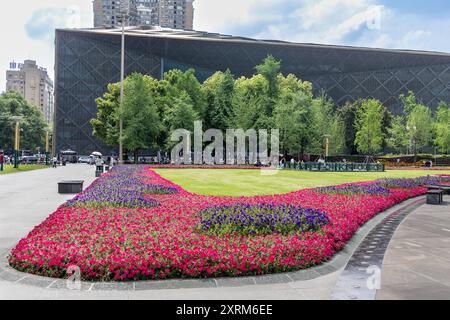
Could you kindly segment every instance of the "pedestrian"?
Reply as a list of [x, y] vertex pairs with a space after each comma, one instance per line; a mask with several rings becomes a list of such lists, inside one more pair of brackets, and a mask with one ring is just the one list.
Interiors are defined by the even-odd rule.
[[58, 161], [55, 155], [52, 159], [53, 168], [57, 168], [57, 163]]
[[95, 162], [96, 164], [96, 170], [99, 171], [103, 172], [104, 171], [103, 164], [104, 166], [104, 162], [102, 158], [103, 157], [98, 157]]
[[0, 171], [3, 171], [4, 169], [4, 155], [2, 150], [0, 150]]

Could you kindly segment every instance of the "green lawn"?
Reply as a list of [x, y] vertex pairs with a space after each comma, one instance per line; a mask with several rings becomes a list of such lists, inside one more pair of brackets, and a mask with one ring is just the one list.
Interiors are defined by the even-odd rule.
[[4, 167], [4, 171], [0, 171], [0, 175], [5, 174], [15, 173], [28, 171], [42, 169], [46, 168], [49, 166], [41, 165], [20, 165], [18, 169], [14, 169], [14, 166], [12, 165], [5, 165]]
[[290, 171], [279, 171], [274, 175], [262, 175], [260, 170], [220, 169], [157, 169], [155, 171], [165, 178], [170, 180], [191, 192], [199, 194], [210, 195], [246, 196], [276, 194], [285, 193], [305, 188], [334, 185], [352, 182], [373, 180], [386, 177], [393, 178], [409, 178], [437, 174], [450, 174], [450, 171], [431, 171], [409, 170], [390, 170], [383, 173], [345, 173]]

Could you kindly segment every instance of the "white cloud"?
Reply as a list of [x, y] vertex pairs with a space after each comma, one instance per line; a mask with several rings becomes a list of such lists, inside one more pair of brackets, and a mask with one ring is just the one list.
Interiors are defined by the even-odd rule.
[[[444, 30], [450, 30], [450, 13], [441, 12], [438, 19], [433, 16], [424, 16], [421, 12], [405, 13], [381, 4], [381, 0], [204, 0], [195, 0], [195, 14], [194, 25], [195, 29], [267, 39], [277, 39], [290, 41], [377, 47], [414, 49], [444, 51], [450, 52], [450, 43]], [[23, 0], [19, 2], [3, 1], [0, 13], [0, 24], [3, 47], [0, 51], [0, 77], [4, 79], [5, 71], [13, 59], [18, 62], [28, 58], [35, 59], [39, 65], [47, 68], [53, 78], [54, 56], [54, 47], [53, 43], [55, 27], [92, 27], [93, 18], [92, 7], [92, 0]], [[374, 24], [369, 24], [375, 9], [381, 13], [380, 28], [373, 28]], [[5, 80], [0, 80], [0, 92], [5, 89]]]
[[[20, 62], [26, 59], [31, 59], [36, 60], [39, 65], [48, 69], [49, 74], [53, 79], [54, 73], [54, 32], [53, 27], [92, 27], [93, 22], [92, 11], [92, 2], [89, 0], [41, 0], [37, 1], [33, 0], [21, 0], [20, 2], [8, 1], [2, 1], [2, 8], [0, 11], [0, 26], [2, 43], [5, 44], [0, 51], [0, 93], [5, 89], [5, 74], [10, 61], [14, 60]], [[28, 23], [31, 33], [39, 34], [39, 31], [46, 29], [51, 22], [51, 29], [47, 29], [48, 32], [40, 34], [39, 37], [31, 38], [29, 32], [25, 29]], [[41, 12], [39, 19], [31, 21], [30, 20], [36, 12]], [[50, 14], [44, 14], [47, 9]]]

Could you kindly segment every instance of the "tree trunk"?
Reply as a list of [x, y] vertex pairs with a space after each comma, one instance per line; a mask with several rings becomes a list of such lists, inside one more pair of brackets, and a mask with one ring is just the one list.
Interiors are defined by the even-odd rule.
[[138, 153], [139, 150], [138, 149], [134, 151], [134, 164], [138, 164], [138, 155], [139, 151]]

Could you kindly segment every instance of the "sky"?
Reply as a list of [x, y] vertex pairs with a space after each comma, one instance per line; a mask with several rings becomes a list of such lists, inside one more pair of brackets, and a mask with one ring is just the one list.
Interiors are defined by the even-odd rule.
[[[296, 42], [423, 50], [450, 52], [450, 1], [442, 0], [275, 0], [194, 0], [195, 10], [194, 29], [198, 30], [265, 39], [275, 39]], [[92, 0], [23, 0], [19, 1], [3, 0], [0, 16], [2, 48], [0, 52], [0, 73], [2, 77], [0, 84], [0, 93], [5, 89], [6, 71], [11, 61], [21, 62], [25, 59], [33, 59], [41, 66], [47, 68], [52, 79], [54, 64], [54, 29], [68, 27], [93, 27]]]

